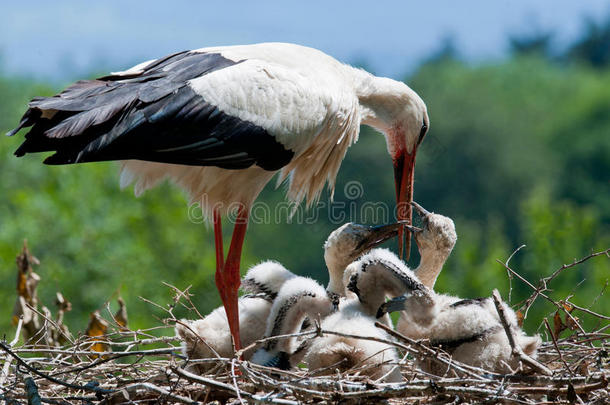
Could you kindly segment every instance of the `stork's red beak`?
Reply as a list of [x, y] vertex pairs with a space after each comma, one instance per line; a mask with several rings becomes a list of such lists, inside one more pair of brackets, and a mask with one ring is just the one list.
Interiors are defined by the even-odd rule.
[[[415, 165], [416, 148], [413, 148], [412, 154], [403, 150], [393, 158], [397, 205], [397, 219], [400, 221], [406, 221], [407, 224], [412, 224], [412, 211], [411, 202], [413, 198], [414, 164]], [[409, 260], [411, 233], [407, 231], [406, 242], [404, 236], [404, 229], [401, 227], [398, 234], [399, 248], [399, 256], [402, 260], [406, 249], [406, 260]]]

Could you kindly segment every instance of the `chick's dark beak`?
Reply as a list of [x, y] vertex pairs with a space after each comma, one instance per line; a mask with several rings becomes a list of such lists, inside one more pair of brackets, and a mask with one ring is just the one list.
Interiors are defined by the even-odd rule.
[[418, 215], [422, 220], [426, 220], [429, 215], [430, 217], [431, 213], [425, 209], [415, 201], [411, 201], [410, 203], [413, 208], [414, 208]]
[[405, 308], [406, 296], [398, 296], [386, 302], [380, 306], [377, 312], [376, 317], [378, 319], [385, 315], [386, 313], [390, 313], [399, 311], [403, 311]]
[[360, 253], [374, 248], [378, 246], [393, 237], [398, 235], [401, 230], [407, 225], [406, 221], [400, 221], [395, 223], [372, 227], [369, 228], [362, 240], [360, 240], [356, 249]]

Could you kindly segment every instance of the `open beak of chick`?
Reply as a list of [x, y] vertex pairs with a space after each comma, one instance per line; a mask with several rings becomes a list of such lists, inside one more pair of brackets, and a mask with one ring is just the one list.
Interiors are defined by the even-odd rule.
[[[427, 226], [431, 213], [425, 209], [420, 205], [414, 201], [409, 204], [411, 204], [415, 211], [422, 221], [423, 227]], [[419, 233], [423, 232], [423, 228], [418, 227], [411, 225], [406, 224], [404, 225], [415, 237]]]
[[362, 238], [358, 243], [356, 250], [359, 253], [365, 252], [378, 246], [388, 240], [398, 235], [400, 230], [408, 226], [406, 221], [397, 221], [399, 222], [385, 225], [368, 227]]

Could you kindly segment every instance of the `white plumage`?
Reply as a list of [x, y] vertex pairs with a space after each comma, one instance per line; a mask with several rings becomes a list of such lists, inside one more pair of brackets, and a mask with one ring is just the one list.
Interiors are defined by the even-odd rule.
[[[265, 336], [271, 337], [296, 333], [300, 331], [306, 318], [311, 320], [322, 319], [334, 311], [338, 303], [338, 299], [333, 301], [328, 292], [315, 280], [305, 277], [295, 277], [284, 284], [273, 304], [268, 318]], [[280, 338], [269, 341], [253, 355], [252, 361], [258, 364], [288, 368], [296, 361], [290, 358], [298, 349], [299, 341], [295, 338]]]
[[457, 235], [454, 223], [452, 219], [442, 215], [429, 212], [415, 202], [411, 203], [422, 222], [422, 229], [413, 228], [413, 233], [420, 255], [420, 262], [418, 266], [415, 270], [417, 277], [426, 287], [433, 289], [437, 278], [457, 241]]
[[[268, 342], [252, 356], [252, 361], [259, 364], [287, 369], [296, 366], [302, 359], [312, 371], [326, 368], [325, 373], [333, 373], [335, 368], [343, 370], [358, 367], [364, 375], [379, 379], [387, 374], [386, 381], [399, 381], [401, 377], [398, 370], [391, 371], [391, 364], [395, 364], [398, 360], [394, 349], [389, 345], [378, 342], [348, 338], [330, 334], [324, 336], [301, 340], [294, 337], [274, 339]], [[266, 336], [278, 336], [296, 333], [301, 330], [301, 325], [306, 318], [312, 320], [321, 319], [321, 329], [342, 333], [390, 339], [385, 333], [374, 327], [374, 314], [366, 314], [357, 298], [346, 298], [336, 301], [328, 298], [326, 289], [310, 278], [297, 277], [288, 281], [283, 285], [270, 313]]]
[[[325, 255], [330, 275], [329, 289], [325, 291], [317, 282], [300, 276], [290, 280], [283, 285], [273, 305], [267, 324], [266, 336], [293, 334], [299, 331], [305, 319], [320, 319], [322, 329], [346, 334], [391, 340], [390, 336], [374, 326], [376, 312], [387, 296], [397, 296], [405, 290], [399, 278], [379, 267], [376, 261], [381, 260], [392, 253], [384, 249], [374, 249], [346, 268], [344, 263], [357, 252], [364, 252], [386, 239], [388, 234], [396, 233], [398, 224], [374, 228], [349, 223], [339, 228], [332, 233], [325, 244]], [[399, 369], [394, 367], [398, 361], [395, 349], [391, 345], [374, 341], [327, 334], [322, 337], [300, 341], [294, 338], [273, 340], [255, 353], [251, 360], [259, 364], [289, 368], [303, 360], [311, 370], [326, 369], [326, 373], [332, 373], [335, 368], [344, 370], [356, 367], [364, 374], [372, 378], [382, 378], [386, 381], [401, 381]], [[340, 301], [332, 301], [338, 289], [342, 289]], [[386, 316], [385, 323], [390, 326], [390, 319]], [[331, 314], [338, 304], [338, 311]]]
[[[323, 336], [313, 339], [308, 348], [303, 360], [311, 370], [325, 369], [324, 374], [334, 374], [338, 370], [344, 371], [349, 370], [356, 371], [373, 379], [381, 379], [385, 382], [398, 382], [403, 380], [400, 371], [396, 366], [399, 360], [395, 349], [392, 345], [376, 341], [329, 334], [324, 334]], [[356, 298], [343, 300], [340, 304], [339, 311], [325, 318], [320, 326], [323, 330], [337, 332], [341, 334], [392, 340], [389, 335], [374, 325], [375, 321], [375, 315], [363, 312], [363, 308]]]

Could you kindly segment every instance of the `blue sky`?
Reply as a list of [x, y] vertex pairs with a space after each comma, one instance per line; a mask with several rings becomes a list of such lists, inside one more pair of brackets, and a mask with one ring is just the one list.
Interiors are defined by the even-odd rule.
[[235, 1], [217, 2], [195, 1], [112, 1], [98, 2], [74, 0], [70, 1], [4, 1], [0, 15], [0, 65], [4, 71], [53, 80], [67, 80], [96, 71], [119, 70], [144, 60], [162, 56], [175, 51], [206, 46], [274, 41], [294, 42], [318, 48], [346, 62], [365, 62], [375, 73], [398, 78], [440, 47], [443, 38], [451, 37], [462, 54], [470, 60], [477, 61], [502, 57], [506, 53], [508, 35], [550, 30], [556, 33], [558, 46], [562, 46], [577, 36], [581, 30], [585, 15], [599, 20], [610, 14], [610, 3], [606, 0], [577, 1], [573, 0], [492, 0], [368, 1]]

